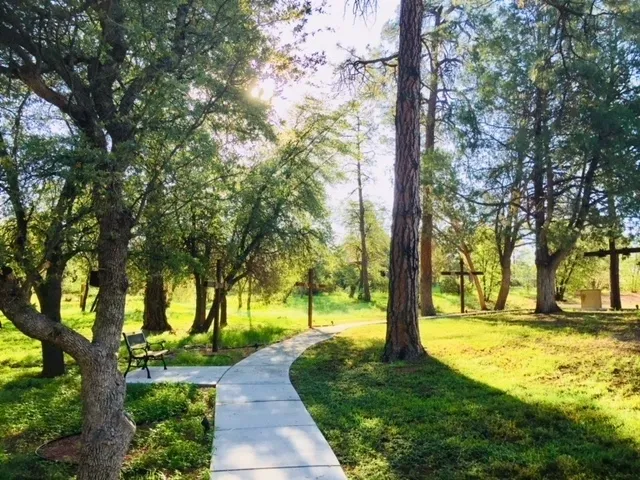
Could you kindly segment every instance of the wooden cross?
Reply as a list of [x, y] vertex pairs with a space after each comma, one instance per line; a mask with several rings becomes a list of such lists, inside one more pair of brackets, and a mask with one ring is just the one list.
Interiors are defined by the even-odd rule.
[[640, 253], [640, 248], [636, 247], [616, 248], [614, 239], [609, 241], [609, 249], [605, 250], [603, 249], [584, 253], [584, 257], [594, 257], [603, 258], [609, 255], [610, 267], [610, 305], [613, 310], [622, 310], [620, 292], [619, 267], [619, 255], [629, 256], [632, 253]]
[[313, 294], [314, 290], [319, 289], [323, 289], [327, 287], [323, 284], [314, 284], [314, 271], [312, 268], [308, 270], [308, 282], [298, 282], [294, 285], [298, 287], [303, 287], [308, 289], [308, 328], [313, 328]]
[[460, 277], [460, 287], [461, 313], [465, 313], [465, 302], [464, 297], [465, 293], [464, 286], [464, 280], [465, 276], [478, 275], [483, 275], [483, 272], [475, 271], [464, 271], [464, 263], [462, 258], [460, 258], [459, 263], [459, 271], [442, 271], [441, 274], [444, 275], [454, 275]]

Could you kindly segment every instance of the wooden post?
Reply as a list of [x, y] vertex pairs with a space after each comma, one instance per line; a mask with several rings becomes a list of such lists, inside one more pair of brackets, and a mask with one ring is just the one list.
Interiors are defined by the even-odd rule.
[[217, 352], [220, 347], [220, 305], [222, 297], [221, 298], [222, 291], [221, 287], [222, 281], [222, 265], [221, 260], [216, 260], [216, 279], [215, 296], [219, 299], [218, 306], [215, 310], [214, 315], [214, 323], [212, 344], [212, 348], [213, 352]]
[[313, 328], [313, 317], [312, 319], [313, 311], [313, 279], [314, 273], [311, 267], [308, 272], [308, 328]]
[[[460, 286], [461, 292], [460, 296], [461, 304], [461, 313], [465, 313], [465, 287], [464, 283], [465, 277], [464, 275], [460, 275]], [[459, 261], [460, 268], [460, 272], [464, 272], [464, 265], [462, 257], [461, 257]]]

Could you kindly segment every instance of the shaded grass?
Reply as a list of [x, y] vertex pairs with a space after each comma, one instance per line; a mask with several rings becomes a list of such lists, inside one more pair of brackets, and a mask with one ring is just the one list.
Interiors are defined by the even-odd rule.
[[[208, 478], [211, 442], [211, 435], [205, 436], [200, 423], [204, 414], [212, 418], [215, 393], [214, 389], [199, 389], [191, 385], [168, 385], [129, 385], [127, 391], [126, 408], [138, 425], [150, 425], [138, 430], [132, 444], [123, 472], [123, 479], [177, 478], [200, 479]], [[78, 375], [71, 374], [61, 378], [50, 380], [23, 377], [0, 385], [0, 479], [68, 479], [74, 475], [75, 466], [43, 460], [36, 456], [35, 451], [39, 445], [59, 437], [79, 432], [81, 428], [81, 417]]]
[[638, 316], [627, 315], [573, 315], [546, 317], [526, 315], [421, 321], [422, 340], [431, 356], [421, 364], [383, 364], [379, 361], [384, 339], [384, 326], [360, 327], [307, 351], [292, 367], [292, 379], [302, 398], [339, 457], [351, 479], [359, 479], [553, 479], [636, 479], [640, 470], [640, 356], [637, 349]]

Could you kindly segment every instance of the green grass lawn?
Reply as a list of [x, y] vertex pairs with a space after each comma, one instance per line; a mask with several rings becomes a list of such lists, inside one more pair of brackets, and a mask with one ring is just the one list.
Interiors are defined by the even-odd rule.
[[[78, 370], [71, 358], [67, 358], [69, 373], [63, 378], [51, 380], [38, 378], [41, 368], [41, 344], [23, 335], [9, 322], [2, 318], [3, 327], [0, 331], [0, 479], [66, 479], [73, 473], [73, 467], [40, 460], [34, 452], [39, 445], [60, 436], [78, 432], [81, 426]], [[181, 386], [137, 386], [128, 388], [127, 406], [138, 423], [146, 425], [138, 430], [124, 473], [124, 478], [207, 478], [211, 441], [200, 436], [200, 422], [205, 411], [213, 415], [212, 406], [214, 392]], [[209, 345], [211, 334], [191, 335], [187, 332], [193, 319], [194, 307], [190, 302], [173, 301], [167, 315], [174, 331], [154, 338], [165, 340], [173, 353], [167, 363], [175, 365], [230, 365], [252, 352], [253, 348], [242, 349], [245, 345], [273, 343], [305, 330], [307, 326], [307, 299], [303, 296], [291, 296], [286, 305], [276, 302], [269, 304], [254, 301], [251, 314], [236, 308], [236, 298], [229, 296], [229, 326], [223, 330], [222, 343], [228, 349], [216, 355], [203, 355], [199, 349], [188, 349], [184, 347]], [[314, 301], [314, 325], [325, 325], [385, 319], [386, 295], [377, 291], [371, 304], [348, 298], [345, 292], [317, 295]], [[94, 314], [79, 312], [76, 295], [64, 295], [63, 322], [90, 338]], [[125, 331], [132, 332], [141, 329], [143, 304], [141, 297], [131, 296], [127, 299]], [[435, 303], [440, 312], [458, 312], [458, 296], [434, 292]], [[122, 371], [126, 365], [126, 352], [123, 346], [121, 353]], [[472, 297], [468, 307], [473, 308]]]
[[[211, 419], [215, 402], [215, 390], [186, 385], [133, 385], [128, 387], [126, 406], [138, 426], [134, 440], [123, 469], [123, 479], [158, 479], [163, 478], [208, 479], [212, 437], [205, 434], [200, 422], [205, 414]], [[68, 479], [73, 477], [75, 467], [65, 463], [58, 463], [39, 459], [34, 452], [37, 447], [47, 441], [63, 436], [77, 433], [81, 428], [79, 390], [79, 376], [74, 372], [63, 378], [52, 380], [22, 378], [2, 385], [0, 393], [0, 478], [16, 480], [55, 479]]]
[[[6, 319], [2, 318], [3, 327], [0, 331], [0, 479], [69, 479], [73, 473], [73, 467], [39, 459], [35, 454], [36, 448], [44, 442], [80, 431], [81, 422], [78, 369], [68, 357], [69, 372], [65, 377], [53, 380], [38, 378], [41, 368], [40, 343], [23, 335]], [[128, 479], [184, 478], [189, 479], [208, 479], [212, 438], [205, 438], [200, 424], [203, 414], [213, 417], [214, 390], [175, 386], [129, 386], [126, 406], [140, 427], [136, 435], [122, 476]], [[229, 326], [222, 331], [223, 346], [233, 348], [257, 343], [262, 344], [273, 343], [307, 329], [306, 297], [291, 297], [288, 305], [275, 304], [267, 305], [255, 302], [251, 315], [233, 308], [234, 299], [230, 297]], [[193, 304], [173, 302], [168, 313], [174, 332], [155, 337], [165, 339], [169, 348], [176, 353], [169, 359], [169, 364], [196, 365], [225, 365], [232, 364], [255, 349], [226, 350], [215, 356], [203, 355], [195, 350], [184, 350], [185, 345], [209, 345], [211, 334], [189, 335], [188, 331], [193, 318]], [[317, 324], [326, 324], [384, 318], [384, 312], [378, 304], [364, 304], [340, 294], [318, 296], [316, 300], [315, 318]], [[69, 301], [63, 303], [63, 321], [90, 338], [94, 314], [79, 312], [75, 297], [66, 296]], [[125, 332], [140, 330], [142, 323], [142, 299], [131, 295], [127, 302]], [[126, 365], [126, 350], [121, 350], [122, 371]]]
[[292, 380], [308, 408], [336, 452], [350, 479], [579, 479], [640, 479], [640, 317], [636, 314], [567, 314], [550, 317], [519, 315], [421, 321], [421, 335], [430, 357], [422, 363], [383, 365], [379, 360], [384, 340], [385, 326], [362, 327], [347, 331], [335, 339], [310, 349], [292, 367]]

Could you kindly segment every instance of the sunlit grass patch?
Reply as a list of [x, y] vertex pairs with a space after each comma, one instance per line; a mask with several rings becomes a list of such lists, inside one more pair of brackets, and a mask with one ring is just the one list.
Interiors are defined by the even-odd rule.
[[338, 338], [310, 349], [292, 367], [293, 382], [352, 479], [395, 479], [396, 480], [479, 478], [532, 479], [545, 478], [594, 479], [598, 478], [635, 479], [640, 471], [640, 374], [639, 316], [633, 314], [569, 315], [546, 317], [527, 315], [430, 320], [421, 321], [421, 338], [431, 357], [421, 364], [384, 364], [379, 361], [385, 333], [384, 326], [363, 327], [344, 332]]

